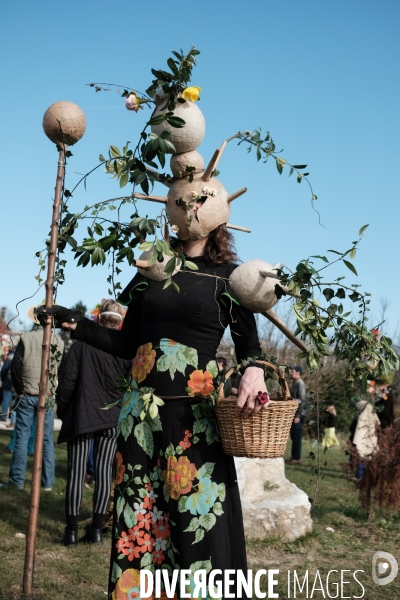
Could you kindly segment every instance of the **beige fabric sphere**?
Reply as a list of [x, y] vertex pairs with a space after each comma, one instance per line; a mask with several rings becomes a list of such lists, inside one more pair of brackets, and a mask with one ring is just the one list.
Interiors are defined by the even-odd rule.
[[60, 101], [51, 105], [46, 111], [43, 118], [43, 128], [48, 138], [55, 143], [64, 143], [69, 146], [73, 145], [83, 137], [86, 129], [86, 118], [84, 113], [80, 107], [74, 103], [66, 101]]
[[[168, 279], [170, 275], [165, 273], [164, 269], [167, 263], [172, 257], [164, 254], [164, 258], [163, 262], [156, 261], [155, 264], [148, 269], [138, 268], [138, 272], [147, 278], [156, 281], [162, 281]], [[153, 253], [152, 249], [142, 253], [138, 259], [141, 260], [150, 261]], [[172, 275], [176, 274], [180, 269], [180, 267], [175, 269]]]
[[277, 303], [278, 299], [275, 294], [275, 285], [280, 281], [274, 278], [261, 276], [260, 271], [272, 272], [273, 266], [266, 262], [258, 259], [255, 259], [244, 263], [234, 270], [230, 276], [231, 285], [233, 290], [241, 305], [254, 313], [259, 313], [267, 311]]
[[195, 150], [191, 151], [172, 155], [170, 162], [171, 170], [174, 176], [180, 178], [185, 175], [186, 171], [186, 167], [194, 167], [195, 169], [194, 173], [203, 172], [204, 170], [204, 160], [201, 154]]
[[[178, 227], [177, 235], [181, 240], [196, 239], [201, 239], [205, 237], [218, 226], [228, 222], [230, 211], [230, 205], [227, 200], [228, 194], [222, 183], [217, 178], [212, 178], [207, 182], [203, 182], [201, 173], [194, 176], [192, 183], [186, 178], [177, 180], [170, 188], [168, 194], [168, 202], [166, 206], [166, 210], [169, 222], [172, 228], [174, 225]], [[194, 200], [192, 194], [192, 192], [200, 196], [207, 196], [207, 200], [198, 208], [196, 216], [192, 208], [188, 210], [176, 204], [176, 201], [182, 198], [185, 203], [193, 205]], [[202, 191], [207, 188], [216, 192], [214, 196]]]
[[[159, 125], [153, 125], [151, 128], [152, 132], [159, 136], [164, 131], [168, 131], [170, 134], [169, 140], [174, 146], [177, 153], [189, 152], [196, 149], [202, 143], [205, 133], [205, 118], [195, 102], [186, 101], [184, 104], [177, 103], [174, 112], [174, 116], [181, 118], [186, 122], [185, 126], [181, 128], [174, 128], [165, 121]], [[161, 110], [162, 104], [156, 108], [153, 116], [167, 112], [168, 109]]]

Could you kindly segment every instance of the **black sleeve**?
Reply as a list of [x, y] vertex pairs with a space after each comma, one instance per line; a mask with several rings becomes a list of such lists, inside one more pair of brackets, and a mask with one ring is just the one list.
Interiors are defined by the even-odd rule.
[[115, 330], [101, 326], [86, 318], [78, 322], [76, 328], [71, 335], [72, 339], [81, 341], [106, 352], [114, 356], [129, 360], [133, 359], [137, 350], [140, 325], [140, 304], [138, 300], [133, 300], [129, 306], [121, 330]]
[[17, 395], [22, 395], [24, 392], [23, 380], [22, 378], [24, 362], [24, 345], [22, 340], [20, 340], [16, 348], [13, 359], [11, 363], [11, 375], [12, 383]]
[[11, 365], [11, 361], [7, 359], [1, 368], [1, 381], [4, 382], [8, 375]]
[[79, 369], [81, 356], [82, 346], [81, 342], [76, 342], [71, 347], [68, 353], [63, 356], [58, 373], [58, 386], [56, 391], [57, 413], [61, 419], [71, 399], [79, 377]]
[[231, 310], [231, 321], [230, 326], [232, 337], [235, 347], [236, 355], [238, 363], [246, 359], [260, 355], [261, 351], [254, 314], [245, 308], [232, 303]]

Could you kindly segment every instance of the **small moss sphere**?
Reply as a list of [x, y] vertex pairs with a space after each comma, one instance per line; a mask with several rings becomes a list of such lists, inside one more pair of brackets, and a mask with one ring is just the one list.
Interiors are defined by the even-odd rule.
[[46, 111], [43, 118], [43, 128], [45, 133], [50, 140], [57, 144], [64, 143], [70, 147], [82, 138], [86, 129], [86, 118], [84, 113], [80, 107], [74, 103], [66, 101], [60, 101], [51, 105]]

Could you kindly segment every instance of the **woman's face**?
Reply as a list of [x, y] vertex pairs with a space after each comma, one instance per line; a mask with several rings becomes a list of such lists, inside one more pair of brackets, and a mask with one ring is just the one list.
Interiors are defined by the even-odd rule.
[[193, 210], [195, 214], [195, 218], [198, 220], [197, 216], [197, 212], [199, 208], [203, 205], [205, 200], [199, 199], [194, 203], [193, 208]]

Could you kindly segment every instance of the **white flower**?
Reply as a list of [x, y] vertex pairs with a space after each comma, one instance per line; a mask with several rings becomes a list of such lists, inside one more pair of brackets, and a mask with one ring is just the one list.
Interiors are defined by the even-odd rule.
[[152, 512], [151, 510], [152, 522], [154, 523], [163, 518], [163, 512], [159, 510], [155, 507], [154, 506]]
[[134, 505], [135, 514], [146, 514], [146, 509], [144, 509], [142, 504], [136, 503], [134, 503], [133, 507]]
[[197, 198], [197, 193], [196, 191], [192, 191], [191, 194], [192, 198]]
[[202, 188], [202, 192], [206, 194], [209, 194], [210, 192], [210, 188], [206, 186]]
[[153, 489], [147, 491], [147, 495], [149, 498], [153, 498], [154, 499], [158, 498], [158, 494], [155, 493]]
[[171, 228], [174, 233], [178, 233], [179, 231], [179, 227], [175, 224], [171, 226]]
[[160, 538], [156, 538], [155, 547], [155, 548], [157, 551], [162, 550], [166, 550], [167, 544], [167, 540]]
[[216, 192], [218, 191], [214, 189], [210, 189], [209, 194], [212, 196], [216, 196], [218, 192]]

